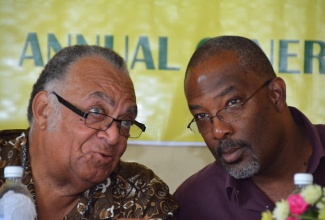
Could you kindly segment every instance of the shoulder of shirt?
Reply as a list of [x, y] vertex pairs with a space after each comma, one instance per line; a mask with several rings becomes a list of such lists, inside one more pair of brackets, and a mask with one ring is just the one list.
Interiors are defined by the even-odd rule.
[[324, 148], [325, 150], [325, 125], [323, 124], [319, 124], [315, 125], [315, 126], [318, 132], [319, 136], [319, 138], [320, 138]]
[[317, 124], [313, 125], [315, 126], [317, 130], [321, 137], [325, 134], [325, 124]]
[[202, 187], [202, 183], [204, 185], [208, 182], [217, 177], [226, 181], [226, 179], [228, 175], [221, 166], [220, 166], [215, 162], [213, 162], [202, 169], [195, 173], [184, 181], [178, 188], [176, 191], [181, 192], [187, 191], [192, 189], [193, 188], [198, 187]]
[[14, 129], [12, 130], [1, 130], [0, 133], [0, 140], [9, 141], [15, 139], [20, 136], [23, 135], [21, 134], [27, 131], [24, 129]]

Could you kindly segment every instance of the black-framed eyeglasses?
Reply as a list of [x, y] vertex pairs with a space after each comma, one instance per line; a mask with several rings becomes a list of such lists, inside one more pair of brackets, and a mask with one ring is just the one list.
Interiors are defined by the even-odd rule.
[[67, 101], [57, 94], [57, 93], [53, 92], [53, 93], [57, 98], [60, 103], [78, 115], [84, 118], [85, 126], [86, 126], [93, 129], [101, 131], [105, 131], [112, 125], [114, 121], [116, 122], [119, 129], [119, 134], [128, 138], [137, 138], [142, 134], [140, 133], [145, 132], [146, 128], [147, 127], [143, 124], [134, 120], [124, 120], [116, 119], [108, 115], [100, 113], [92, 112], [85, 112], [76, 107]]
[[262, 84], [260, 87], [247, 98], [240, 102], [237, 102], [231, 105], [227, 105], [227, 106], [217, 111], [216, 115], [214, 116], [205, 115], [205, 116], [198, 118], [198, 116], [194, 117], [191, 121], [187, 126], [192, 132], [197, 134], [201, 133], [201, 134], [210, 132], [212, 130], [213, 118], [217, 117], [220, 121], [225, 122], [232, 122], [238, 119], [242, 114], [244, 108], [248, 101], [255, 95], [264, 87], [268, 85], [273, 79], [271, 79]]

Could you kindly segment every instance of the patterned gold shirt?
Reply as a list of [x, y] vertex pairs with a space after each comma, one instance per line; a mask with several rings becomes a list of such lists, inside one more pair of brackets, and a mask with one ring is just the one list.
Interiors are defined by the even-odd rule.
[[[174, 198], [170, 195], [168, 186], [158, 177], [151, 170], [140, 164], [120, 161], [117, 167], [111, 175], [104, 182], [97, 185], [81, 194], [77, 206], [73, 208], [70, 212], [64, 219], [89, 219], [93, 220], [102, 219], [135, 218], [155, 218], [168, 220], [173, 219], [178, 210], [178, 206]], [[0, 186], [4, 181], [4, 167], [10, 165], [23, 165], [25, 170], [23, 179], [23, 183], [27, 186], [33, 197], [37, 206], [32, 174], [32, 169], [28, 162], [24, 161], [23, 158], [26, 160], [28, 153], [28, 140], [27, 131], [21, 130], [6, 130], [0, 132]]]

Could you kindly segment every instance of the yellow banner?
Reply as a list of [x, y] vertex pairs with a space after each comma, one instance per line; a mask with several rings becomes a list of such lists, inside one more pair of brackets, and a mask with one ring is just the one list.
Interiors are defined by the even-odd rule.
[[287, 103], [301, 109], [314, 123], [325, 123], [324, 111], [325, 101], [324, 89], [325, 81], [325, 1], [319, 0], [266, 0], [262, 1], [222, 0], [217, 1], [205, 0], [144, 0], [128, 1], [124, 0], [80, 1], [75, 0], [21, 1], [0, 0], [0, 99], [0, 129], [19, 128], [27, 128], [26, 109], [31, 89], [44, 65], [57, 51], [66, 46], [77, 44], [94, 44], [112, 48], [126, 59], [135, 86], [139, 108], [138, 120], [146, 124], [147, 130], [138, 141], [143, 143], [160, 144], [172, 143], [185, 145], [202, 144], [201, 136], [192, 134], [186, 127], [192, 118], [187, 107], [183, 90], [183, 79], [187, 63], [195, 48], [206, 39], [218, 35], [241, 35], [255, 40], [266, 53], [279, 76], [287, 81]]

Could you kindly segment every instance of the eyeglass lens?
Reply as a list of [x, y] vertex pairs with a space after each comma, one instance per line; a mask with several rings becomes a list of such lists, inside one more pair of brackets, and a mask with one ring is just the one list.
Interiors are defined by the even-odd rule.
[[211, 129], [212, 124], [211, 124], [214, 117], [220, 118], [218, 120], [229, 123], [230, 122], [234, 122], [238, 120], [241, 114], [243, 107], [242, 103], [237, 103], [230, 106], [219, 111], [216, 116], [212, 117], [207, 117], [203, 119], [195, 120], [192, 121], [189, 127], [195, 133], [206, 133], [210, 131]]
[[119, 129], [120, 134], [123, 136], [133, 138], [139, 137], [141, 135], [142, 131], [134, 122], [126, 120], [118, 120], [111, 117], [103, 114], [89, 112], [87, 117], [85, 121], [85, 125], [88, 127], [98, 130], [102, 130], [104, 131], [108, 129], [112, 125], [114, 121], [116, 122]]

